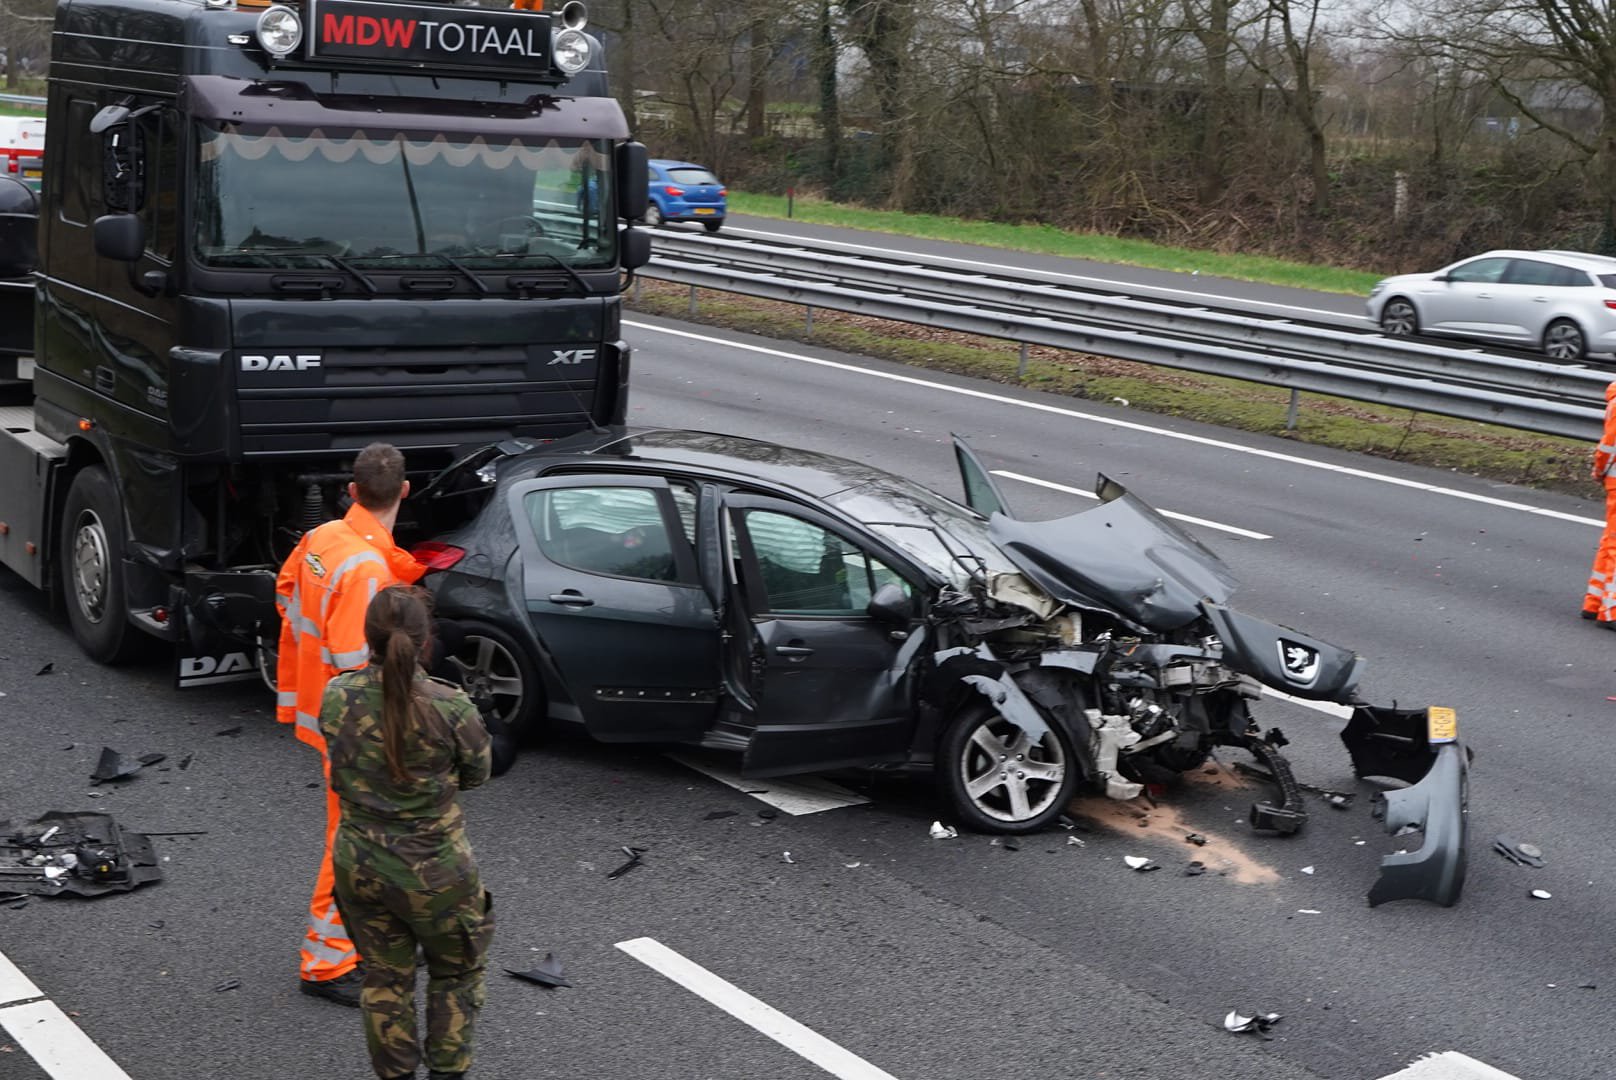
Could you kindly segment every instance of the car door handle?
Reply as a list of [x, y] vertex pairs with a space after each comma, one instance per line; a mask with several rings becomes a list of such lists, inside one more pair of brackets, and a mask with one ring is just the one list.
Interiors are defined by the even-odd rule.
[[1547, 303], [1549, 300], [1549, 298], [1545, 296], [1537, 296], [1533, 297], [1533, 301], [1537, 303]]
[[791, 657], [805, 657], [813, 654], [815, 649], [801, 645], [788, 645], [775, 646], [774, 652], [779, 655]]
[[1492, 294], [1483, 292], [1475, 294], [1478, 299], [1492, 299]]
[[575, 590], [570, 589], [550, 594], [549, 601], [555, 604], [576, 607], [587, 607], [593, 605], [593, 600], [583, 596]]

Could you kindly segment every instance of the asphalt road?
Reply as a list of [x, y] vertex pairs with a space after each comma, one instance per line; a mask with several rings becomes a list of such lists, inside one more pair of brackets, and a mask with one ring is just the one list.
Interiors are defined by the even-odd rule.
[[[1192, 526], [1248, 583], [1236, 604], [1357, 649], [1368, 659], [1371, 698], [1454, 705], [1477, 756], [1472, 774], [1472, 870], [1463, 903], [1363, 904], [1378, 858], [1396, 846], [1367, 815], [1367, 792], [1351, 780], [1336, 721], [1285, 703], [1264, 703], [1263, 724], [1281, 724], [1302, 780], [1362, 794], [1352, 811], [1317, 810], [1303, 836], [1254, 836], [1244, 808], [1263, 794], [1233, 773], [1198, 774], [1141, 820], [1109, 803], [1084, 803], [1088, 828], [1029, 839], [1013, 851], [984, 837], [930, 840], [926, 826], [941, 813], [928, 784], [890, 780], [865, 788], [872, 803], [793, 818], [656, 754], [565, 740], [528, 752], [509, 775], [466, 798], [475, 843], [500, 921], [476, 1076], [813, 1077], [827, 1074], [615, 947], [650, 936], [897, 1078], [1222, 1076], [1370, 1080], [1394, 1073], [1420, 1054], [1459, 1049], [1526, 1080], [1592, 1080], [1607, 1075], [1612, 867], [1608, 809], [1594, 754], [1614, 709], [1610, 635], [1574, 618], [1597, 530], [1591, 503], [771, 342], [736, 348], [730, 334], [637, 318], [634, 421], [746, 433], [852, 456], [955, 492], [949, 432], [971, 439], [991, 468], [1053, 484], [1089, 489], [1096, 470], [1115, 477], [1166, 510], [1211, 523]], [[0, 948], [133, 1077], [367, 1076], [356, 1015], [296, 993], [296, 940], [316, 856], [323, 809], [314, 755], [272, 722], [263, 692], [247, 685], [175, 693], [161, 665], [108, 670], [83, 661], [61, 621], [16, 578], [0, 577], [0, 816], [101, 808], [135, 828], [207, 834], [157, 840], [168, 880], [130, 895], [0, 908]], [[102, 745], [169, 757], [103, 797], [87, 798]], [[1024, 480], [1001, 478], [1016, 511], [1046, 517], [1086, 505], [1086, 499]], [[557, 952], [577, 985], [548, 992], [499, 971]], [[1273, 1010], [1284, 1015], [1268, 1043], [1220, 1030], [1230, 1008]], [[1488, 851], [1500, 831], [1540, 844], [1550, 865], [1534, 872]], [[613, 880], [623, 844], [646, 847], [645, 867]], [[16, 1052], [0, 1054], [0, 1078], [38, 1071]], [[1126, 869], [1123, 855], [1148, 855], [1165, 869], [1152, 875]], [[1200, 877], [1179, 872], [1191, 857], [1214, 866]], [[1191, 849], [1181, 835], [1196, 830], [1211, 841]]]

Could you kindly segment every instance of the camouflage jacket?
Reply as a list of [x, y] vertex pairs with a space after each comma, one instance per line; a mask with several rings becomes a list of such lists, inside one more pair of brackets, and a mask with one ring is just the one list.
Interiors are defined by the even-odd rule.
[[488, 780], [491, 764], [490, 740], [480, 714], [463, 690], [418, 672], [414, 691], [424, 706], [417, 711], [417, 727], [405, 739], [404, 766], [409, 780], [402, 786], [394, 782], [387, 767], [382, 730], [382, 686], [380, 666], [369, 666], [331, 678], [325, 692], [319, 719], [329, 752], [331, 788], [340, 799], [341, 819], [333, 849], [333, 862], [345, 867], [366, 870], [399, 887], [416, 891], [443, 888], [477, 874], [457, 796], [459, 790], [478, 786]]

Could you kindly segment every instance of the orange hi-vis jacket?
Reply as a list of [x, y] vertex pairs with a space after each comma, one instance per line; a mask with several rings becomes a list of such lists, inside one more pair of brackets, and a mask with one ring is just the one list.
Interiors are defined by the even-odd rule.
[[277, 720], [296, 725], [296, 738], [324, 752], [319, 716], [326, 683], [341, 671], [361, 667], [369, 660], [363, 624], [370, 599], [381, 589], [393, 584], [414, 584], [426, 571], [423, 565], [394, 543], [391, 535], [368, 510], [355, 503], [341, 520], [328, 522], [306, 533], [280, 571], [275, 589], [282, 618], [277, 674]]
[[1607, 403], [1601, 440], [1595, 451], [1592, 470], [1592, 474], [1595, 479], [1602, 479], [1616, 472], [1616, 380], [1606, 385], [1605, 396]]

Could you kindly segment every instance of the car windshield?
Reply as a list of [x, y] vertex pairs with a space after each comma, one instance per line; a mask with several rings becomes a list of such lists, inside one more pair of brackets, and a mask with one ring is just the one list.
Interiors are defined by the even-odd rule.
[[717, 185], [721, 182], [708, 170], [694, 167], [670, 168], [668, 174], [671, 180], [677, 183], [689, 185]]
[[440, 268], [448, 257], [471, 269], [538, 269], [563, 263], [579, 269], [614, 265], [616, 229], [607, 215], [611, 203], [610, 146], [604, 141], [534, 141], [476, 136], [460, 142], [443, 135], [379, 131], [314, 131], [203, 125], [200, 133], [196, 254], [203, 264], [215, 267], [318, 268], [338, 259], [361, 269]]
[[928, 489], [895, 477], [843, 490], [826, 501], [860, 521], [946, 581], [963, 588], [974, 573], [984, 570], [990, 573], [1020, 573], [1016, 566], [1007, 558], [989, 536], [986, 519]]

